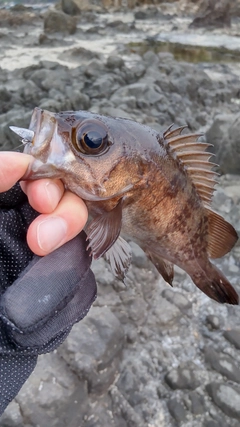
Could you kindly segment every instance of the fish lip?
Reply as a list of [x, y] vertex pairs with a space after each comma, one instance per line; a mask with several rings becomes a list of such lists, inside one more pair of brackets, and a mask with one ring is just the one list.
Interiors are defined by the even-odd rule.
[[23, 176], [22, 175], [21, 180], [35, 180], [45, 178], [60, 178], [60, 172], [58, 177], [58, 174], [55, 166], [51, 164], [42, 162], [41, 160], [32, 158], [33, 159], [28, 166], [27, 170]]

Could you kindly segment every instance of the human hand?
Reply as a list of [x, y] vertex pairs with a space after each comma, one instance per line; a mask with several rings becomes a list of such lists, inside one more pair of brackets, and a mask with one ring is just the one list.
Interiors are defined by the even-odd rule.
[[[32, 158], [26, 154], [1, 152], [0, 157], [0, 374], [0, 415], [18, 392], [34, 368], [39, 354], [52, 351], [58, 347], [68, 335], [74, 323], [85, 317], [96, 296], [96, 283], [90, 267], [91, 259], [87, 250], [86, 234], [82, 232], [76, 236], [85, 224], [88, 213], [84, 204], [77, 196], [65, 191], [60, 181], [41, 180], [36, 182], [24, 182], [22, 185], [27, 196], [21, 190], [19, 184], [14, 185], [25, 173]], [[58, 220], [63, 221], [65, 234], [57, 233], [54, 223]], [[43, 227], [50, 221], [46, 232]], [[41, 257], [33, 254], [33, 252], [46, 256]], [[42, 213], [38, 216], [34, 209]], [[28, 203], [27, 195], [32, 206]], [[29, 245], [26, 241], [26, 234]]]
[[[40, 256], [46, 255], [73, 238], [82, 230], [87, 220], [87, 209], [85, 204], [79, 197], [68, 191], [64, 191], [64, 186], [60, 180], [52, 179], [42, 179], [37, 181], [25, 181], [21, 183], [22, 190], [27, 194], [30, 205], [41, 214], [30, 224], [27, 234], [27, 241], [30, 248], [34, 253]], [[6, 191], [12, 187], [25, 173], [32, 159], [30, 155], [12, 152], [0, 152], [0, 192]]]

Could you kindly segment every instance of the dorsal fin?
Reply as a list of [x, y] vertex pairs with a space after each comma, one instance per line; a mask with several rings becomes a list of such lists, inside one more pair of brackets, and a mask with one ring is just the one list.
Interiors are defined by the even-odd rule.
[[182, 126], [178, 128], [172, 130], [172, 128], [174, 125], [175, 124], [171, 124], [165, 131], [163, 134], [163, 137], [166, 139], [172, 138], [176, 136], [182, 134], [180, 133], [189, 126], [186, 125]]
[[189, 175], [198, 193], [205, 205], [210, 204], [214, 190], [214, 187], [217, 181], [218, 174], [212, 170], [217, 165], [209, 160], [214, 155], [206, 150], [213, 145], [203, 142], [199, 142], [198, 139], [203, 133], [182, 135], [181, 132], [187, 127], [185, 126], [172, 130], [172, 124], [163, 134], [166, 142], [172, 153], [177, 157], [184, 167]]

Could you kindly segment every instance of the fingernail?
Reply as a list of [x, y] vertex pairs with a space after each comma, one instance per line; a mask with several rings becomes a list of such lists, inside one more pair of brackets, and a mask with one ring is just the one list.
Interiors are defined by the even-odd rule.
[[39, 246], [43, 251], [47, 253], [52, 251], [60, 246], [64, 241], [66, 237], [67, 231], [67, 224], [65, 220], [59, 217], [51, 217], [38, 224], [37, 231], [37, 238]]
[[51, 181], [50, 181], [46, 183], [45, 188], [48, 198], [51, 204], [52, 209], [54, 210], [59, 202], [62, 196], [62, 192], [59, 186], [53, 182]]

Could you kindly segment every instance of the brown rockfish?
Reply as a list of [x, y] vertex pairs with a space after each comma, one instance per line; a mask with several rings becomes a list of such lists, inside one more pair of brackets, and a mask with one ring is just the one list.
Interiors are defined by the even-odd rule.
[[217, 175], [212, 169], [215, 165], [209, 161], [212, 154], [206, 151], [210, 144], [198, 141], [199, 134], [182, 134], [183, 127], [175, 129], [171, 126], [162, 134], [146, 126], [127, 119], [107, 117], [85, 111], [53, 113], [36, 108], [33, 113], [29, 129], [11, 128], [17, 133], [22, 136], [26, 152], [32, 155], [34, 159], [24, 179], [34, 180], [46, 177], [61, 178], [65, 187], [85, 200], [91, 219], [86, 228], [92, 255], [96, 259], [104, 255], [109, 262], [114, 274], [123, 280], [131, 262], [131, 249], [125, 238], [136, 242], [143, 250], [165, 280], [171, 285], [173, 280], [173, 264], [177, 265], [188, 273], [197, 287], [211, 298], [222, 303], [238, 304], [238, 295], [224, 275], [210, 262], [209, 258], [219, 258], [229, 252], [236, 242], [238, 237], [235, 229], [210, 207]]

